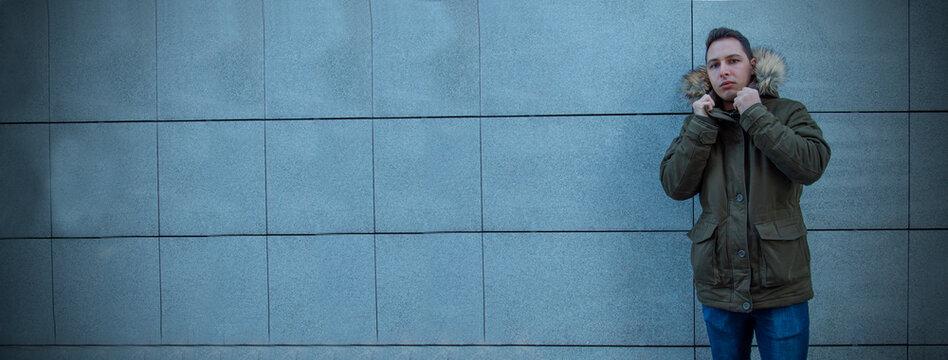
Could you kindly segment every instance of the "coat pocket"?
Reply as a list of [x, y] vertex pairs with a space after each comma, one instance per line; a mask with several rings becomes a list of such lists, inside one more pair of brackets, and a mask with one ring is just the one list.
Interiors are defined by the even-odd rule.
[[810, 277], [810, 263], [808, 247], [806, 243], [806, 236], [807, 230], [801, 217], [796, 216], [788, 218], [754, 224], [760, 237], [760, 269], [761, 284], [765, 287], [776, 287]]
[[694, 281], [698, 283], [715, 286], [721, 285], [721, 274], [716, 243], [716, 230], [719, 226], [716, 220], [708, 217], [701, 217], [691, 230], [687, 235], [692, 240], [691, 255], [691, 262], [694, 274]]

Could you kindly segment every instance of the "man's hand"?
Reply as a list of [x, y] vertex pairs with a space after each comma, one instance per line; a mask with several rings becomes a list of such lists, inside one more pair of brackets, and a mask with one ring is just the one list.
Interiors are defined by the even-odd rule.
[[713, 108], [715, 104], [710, 94], [706, 94], [692, 104], [694, 114], [701, 116], [708, 117], [708, 111]]
[[742, 113], [747, 109], [753, 105], [761, 102], [758, 90], [749, 87], [745, 87], [737, 93], [733, 103], [740, 113]]

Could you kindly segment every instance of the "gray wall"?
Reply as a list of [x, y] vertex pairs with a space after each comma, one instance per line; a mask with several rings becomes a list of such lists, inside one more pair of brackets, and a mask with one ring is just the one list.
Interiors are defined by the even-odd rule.
[[812, 358], [855, 359], [948, 358], [948, 204], [945, 158], [948, 114], [948, 27], [948, 5], [941, 1], [536, 1], [130, 1], [0, 1], [0, 309], [0, 358], [429, 358], [710, 358], [706, 333], [693, 294], [686, 233], [699, 210], [693, 201], [676, 202], [664, 196], [658, 181], [659, 161], [689, 109], [677, 92], [680, 75], [703, 63], [705, 34], [715, 26], [730, 26], [787, 57], [791, 74], [780, 94], [806, 103], [834, 152], [823, 179], [805, 189], [803, 206], [810, 236], [816, 297], [811, 303]]

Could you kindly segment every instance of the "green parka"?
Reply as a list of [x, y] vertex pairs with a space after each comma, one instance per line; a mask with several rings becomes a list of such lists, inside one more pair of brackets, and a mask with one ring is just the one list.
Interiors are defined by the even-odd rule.
[[[686, 200], [698, 194], [702, 212], [687, 236], [692, 241], [691, 260], [698, 300], [708, 306], [738, 312], [791, 305], [806, 301], [813, 297], [810, 269], [810, 254], [800, 204], [803, 185], [810, 185], [820, 178], [830, 158], [830, 151], [820, 129], [801, 103], [778, 97], [776, 86], [784, 79], [785, 65], [780, 57], [769, 51], [758, 49], [753, 52], [758, 60], [755, 79], [751, 84], [761, 93], [761, 102], [746, 109], [743, 114], [733, 116], [717, 107], [709, 112], [709, 117], [690, 115], [685, 119], [679, 135], [673, 141], [660, 164], [661, 182], [665, 192], [673, 199]], [[704, 69], [700, 68], [685, 76], [683, 91], [694, 101], [711, 89]]]

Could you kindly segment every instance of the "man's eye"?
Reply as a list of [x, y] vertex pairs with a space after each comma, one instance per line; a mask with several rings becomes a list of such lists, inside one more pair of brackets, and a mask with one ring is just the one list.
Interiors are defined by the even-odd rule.
[[740, 61], [737, 59], [731, 59], [730, 62], [732, 64], [737, 63]]
[[717, 68], [718, 65], [716, 63], [714, 64], [709, 65], [709, 68], [713, 69]]

